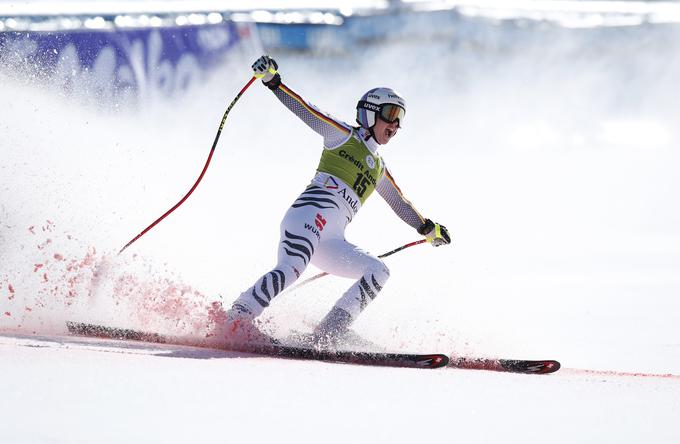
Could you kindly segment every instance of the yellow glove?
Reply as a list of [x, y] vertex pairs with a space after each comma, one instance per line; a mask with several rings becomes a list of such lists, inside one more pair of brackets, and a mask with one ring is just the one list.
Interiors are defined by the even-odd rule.
[[450, 236], [446, 227], [437, 223], [432, 222], [430, 219], [426, 219], [424, 223], [417, 230], [421, 235], [425, 236], [427, 241], [436, 247], [443, 245], [450, 244], [451, 240]]
[[278, 64], [268, 55], [263, 55], [253, 63], [252, 67], [253, 71], [253, 75], [257, 78], [261, 79], [264, 84], [268, 84], [272, 80], [274, 79], [277, 74]]

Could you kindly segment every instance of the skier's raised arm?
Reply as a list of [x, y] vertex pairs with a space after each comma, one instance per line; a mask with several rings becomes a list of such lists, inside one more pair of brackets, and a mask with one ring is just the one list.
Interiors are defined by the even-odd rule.
[[277, 64], [273, 59], [268, 56], [264, 55], [251, 66], [258, 77], [261, 73], [263, 83], [271, 90], [281, 102], [308, 126], [324, 138], [324, 147], [331, 149], [335, 148], [345, 142], [351, 136], [351, 126], [331, 116], [305, 100], [287, 86], [282, 83]]

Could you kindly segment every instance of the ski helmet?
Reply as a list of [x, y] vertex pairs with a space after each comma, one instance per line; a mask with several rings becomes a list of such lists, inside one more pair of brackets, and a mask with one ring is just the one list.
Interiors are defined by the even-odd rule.
[[377, 116], [384, 121], [391, 123], [398, 120], [400, 127], [403, 123], [403, 119], [405, 114], [405, 101], [400, 94], [390, 88], [384, 87], [378, 87], [370, 90], [363, 95], [357, 104], [357, 116], [356, 120], [362, 128], [370, 129], [375, 125]]

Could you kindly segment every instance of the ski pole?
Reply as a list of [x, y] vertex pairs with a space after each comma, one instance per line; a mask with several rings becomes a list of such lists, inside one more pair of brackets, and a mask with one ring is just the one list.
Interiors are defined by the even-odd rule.
[[186, 195], [177, 203], [171, 208], [142, 231], [125, 245], [117, 254], [120, 254], [136, 241], [149, 231], [161, 221], [186, 201], [188, 197], [192, 194], [202, 179], [206, 172], [215, 150], [227, 117], [232, 108], [243, 94], [246, 91], [256, 78], [254, 75], [236, 96], [226, 110], [223, 116], [207, 160], [198, 178]]
[[[408, 248], [427, 242], [428, 241], [425, 239], [414, 241], [403, 245], [392, 250], [388, 252], [382, 254], [377, 257], [381, 258], [381, 259], [389, 256]], [[289, 290], [292, 290], [301, 287], [310, 283], [316, 280], [328, 275], [329, 273], [325, 272], [321, 272], [321, 273], [306, 279], [294, 286]]]

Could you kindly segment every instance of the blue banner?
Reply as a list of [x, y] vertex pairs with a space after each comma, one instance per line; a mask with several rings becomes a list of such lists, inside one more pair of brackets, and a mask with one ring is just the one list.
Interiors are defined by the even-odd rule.
[[171, 96], [202, 80], [206, 72], [227, 58], [228, 54], [236, 49], [241, 40], [252, 38], [252, 25], [224, 22], [217, 24], [207, 25], [101, 30], [87, 30], [44, 32], [0, 32], [0, 61], [5, 68], [20, 74], [35, 76], [47, 81], [51, 87], [57, 87], [74, 94], [87, 94], [104, 101], [118, 101], [128, 98], [144, 101], [151, 100], [158, 96]]

